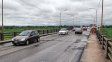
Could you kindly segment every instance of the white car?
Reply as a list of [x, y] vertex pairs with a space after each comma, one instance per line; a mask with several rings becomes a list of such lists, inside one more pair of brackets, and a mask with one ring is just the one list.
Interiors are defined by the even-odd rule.
[[75, 34], [82, 34], [83, 31], [81, 25], [80, 27], [76, 27], [75, 30]]
[[59, 35], [64, 35], [68, 34], [68, 30], [66, 28], [63, 28], [59, 31]]

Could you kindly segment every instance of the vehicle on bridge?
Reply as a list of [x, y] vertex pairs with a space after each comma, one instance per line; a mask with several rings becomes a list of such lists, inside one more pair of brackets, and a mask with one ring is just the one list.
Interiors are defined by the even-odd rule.
[[82, 26], [79, 26], [75, 27], [75, 34], [82, 34], [83, 31]]
[[74, 31], [75, 31], [76, 28], [75, 27], [71, 30]]
[[86, 27], [82, 27], [83, 31], [87, 31], [88, 28]]
[[31, 43], [34, 43], [39, 42], [40, 37], [38, 32], [34, 30], [28, 30], [21, 32], [19, 35], [13, 38], [12, 39], [13, 46], [14, 44], [15, 46], [23, 44], [27, 45]]
[[64, 35], [68, 34], [68, 30], [66, 28], [63, 28], [59, 31], [59, 35]]

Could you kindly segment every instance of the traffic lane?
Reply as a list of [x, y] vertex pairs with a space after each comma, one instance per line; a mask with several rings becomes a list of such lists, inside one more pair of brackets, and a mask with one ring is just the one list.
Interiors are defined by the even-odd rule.
[[[49, 35], [40, 37], [40, 40], [50, 40], [54, 39], [58, 37], [58, 34], [51, 34], [53, 35]], [[8, 42], [10, 43], [5, 43], [0, 45], [1, 49], [3, 46], [12, 46], [13, 45], [12, 42]]]
[[79, 42], [81, 41], [77, 42], [67, 48], [64, 52], [59, 58], [56, 62], [79, 62], [81, 58], [82, 54], [87, 43], [84, 41]]
[[[40, 37], [40, 43], [43, 43], [44, 40], [45, 42], [48, 41], [55, 39], [59, 37], [58, 34], [55, 34], [51, 35]], [[0, 45], [0, 51], [2, 51], [13, 48], [17, 47], [19, 46], [13, 46], [12, 42], [8, 43], [7, 43]], [[24, 46], [23, 45], [23, 47], [24, 47]]]
[[53, 46], [46, 49], [38, 53], [37, 53], [34, 55], [20, 61], [21, 62], [75, 62], [79, 61], [79, 59], [84, 48], [86, 44], [86, 41], [81, 41], [81, 39], [82, 37], [78, 35], [75, 37], [75, 35], [73, 34], [71, 35], [65, 39], [62, 39], [64, 40], [58, 43], [59, 44], [53, 45]]
[[[52, 47], [54, 45], [60, 42], [59, 39], [63, 38], [62, 39], [64, 38], [64, 39], [66, 39], [66, 37], [70, 37], [68, 35], [65, 35], [65, 36], [59, 36], [58, 38], [55, 38], [54, 34], [53, 36], [51, 35], [51, 37], [47, 37], [47, 39], [51, 39], [51, 37], [54, 37], [55, 38], [55, 40], [52, 41], [49, 41], [47, 42], [47, 41], [41, 41], [41, 42], [46, 42], [41, 44], [37, 44], [37, 45], [35, 44], [35, 45], [29, 45], [29, 46], [20, 46], [13, 49], [11, 49], [12, 52], [14, 50], [19, 48], [29, 47], [9, 54], [6, 54], [6, 55], [0, 56], [0, 62], [17, 62], [27, 57], [28, 57], [35, 54], [35, 53], [38, 53], [38, 52], [50, 47]], [[2, 52], [6, 52], [6, 50]], [[9, 49], [7, 52], [10, 51]], [[55, 35], [58, 36], [58, 35]], [[58, 40], [58, 41], [55, 41]], [[36, 46], [38, 46], [36, 47]], [[36, 46], [35, 45], [36, 45]]]
[[58, 34], [55, 34], [51, 35], [40, 37], [41, 42], [42, 41], [46, 41], [53, 40], [57, 38], [59, 38]]

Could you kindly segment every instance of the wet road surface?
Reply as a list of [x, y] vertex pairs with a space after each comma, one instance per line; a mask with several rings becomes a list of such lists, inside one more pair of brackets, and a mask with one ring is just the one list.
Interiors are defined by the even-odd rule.
[[[79, 61], [84, 48], [86, 45], [87, 37], [83, 35], [75, 35], [74, 32], [70, 32], [69, 35], [62, 35], [60, 36], [56, 34], [43, 37], [41, 37], [41, 41], [39, 42], [43, 42], [39, 44], [35, 44], [27, 48], [14, 52], [12, 52], [12, 53], [1, 56], [0, 57], [0, 62], [77, 62]], [[20, 48], [23, 47], [27, 47], [25, 46], [16, 46]]]

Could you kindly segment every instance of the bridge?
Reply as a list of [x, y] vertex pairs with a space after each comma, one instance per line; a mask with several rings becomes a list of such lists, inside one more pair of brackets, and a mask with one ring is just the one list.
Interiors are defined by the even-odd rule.
[[9, 42], [3, 43], [6, 41], [2, 41], [0, 47], [0, 62], [95, 62], [93, 61], [98, 62], [111, 62], [111, 44], [112, 46], [111, 42], [107, 42], [112, 40], [105, 39], [107, 38], [104, 37], [106, 36], [100, 35], [102, 34], [98, 31], [97, 30], [97, 34], [91, 34], [89, 29], [89, 31], [83, 31], [83, 33], [81, 34], [75, 34], [72, 30], [71, 32], [70, 30], [68, 35], [58, 35], [56, 31], [53, 31], [51, 35], [46, 34], [47, 32], [42, 35], [40, 39], [40, 42], [32, 44], [25, 46], [13, 46], [11, 42]]

